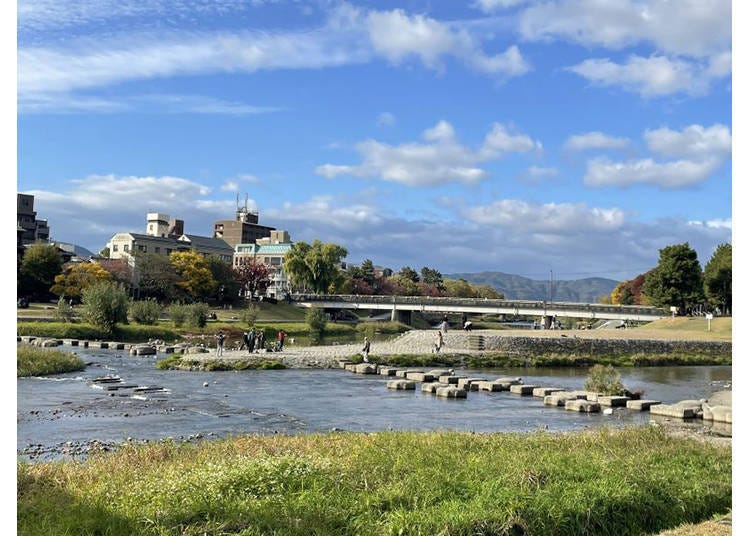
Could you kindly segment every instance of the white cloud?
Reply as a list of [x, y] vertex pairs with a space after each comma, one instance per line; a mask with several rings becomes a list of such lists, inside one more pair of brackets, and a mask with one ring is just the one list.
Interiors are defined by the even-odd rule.
[[530, 166], [526, 171], [521, 174], [520, 179], [525, 182], [537, 184], [557, 176], [559, 172], [557, 168], [551, 167], [546, 167]]
[[472, 208], [465, 211], [465, 216], [470, 220], [478, 224], [496, 226], [504, 228], [523, 227], [525, 231], [535, 233], [542, 232], [557, 235], [563, 235], [571, 233], [579, 233], [587, 230], [591, 232], [610, 231], [621, 227], [626, 219], [623, 211], [617, 208], [589, 208], [583, 204], [555, 203], [538, 204], [520, 200], [499, 200], [488, 205]]
[[236, 181], [232, 181], [230, 180], [221, 186], [220, 190], [222, 191], [226, 191], [235, 192], [239, 190], [239, 183]]
[[604, 158], [589, 160], [584, 181], [586, 185], [597, 187], [608, 186], [626, 187], [637, 184], [649, 184], [657, 186], [663, 189], [677, 189], [693, 186], [705, 180], [718, 169], [721, 161], [713, 158], [700, 161], [680, 160], [663, 163], [657, 162], [650, 158], [626, 162], [612, 162]]
[[665, 128], [653, 130], [647, 130], [644, 134], [644, 138], [650, 150], [659, 154], [670, 157], [693, 158], [722, 158], [731, 154], [732, 146], [732, 137], [729, 129], [726, 125], [716, 124], [707, 128], [694, 124], [685, 128], [680, 132]]
[[566, 68], [599, 86], [618, 86], [647, 98], [660, 97], [677, 93], [684, 93], [690, 95], [700, 95], [707, 92], [714, 77], [710, 69], [699, 63], [659, 56], [644, 57], [636, 56], [629, 56], [625, 63], [617, 63], [607, 59], [588, 59], [577, 65]]
[[482, 146], [475, 151], [458, 143], [452, 125], [446, 121], [440, 121], [433, 127], [423, 132], [423, 139], [428, 143], [406, 143], [394, 146], [373, 140], [368, 140], [357, 144], [356, 148], [363, 158], [362, 164], [354, 166], [348, 165], [324, 164], [316, 167], [316, 173], [331, 179], [345, 174], [363, 178], [378, 178], [382, 180], [402, 183], [411, 186], [430, 186], [456, 181], [469, 184], [479, 182], [487, 173], [477, 165], [481, 162], [500, 158], [510, 152], [527, 152], [541, 149], [541, 143], [525, 135], [512, 133], [505, 125], [496, 123], [486, 137]]
[[435, 19], [419, 14], [411, 16], [400, 9], [389, 11], [372, 11], [367, 14], [366, 21], [370, 39], [375, 52], [383, 56], [393, 63], [398, 64], [413, 56], [418, 57], [427, 67], [442, 70], [442, 57], [448, 55], [456, 57], [480, 72], [510, 76], [522, 75], [530, 70], [530, 66], [523, 58], [516, 46], [509, 47], [504, 53], [492, 56], [485, 54], [477, 43], [475, 39], [466, 29], [454, 28]]
[[630, 140], [626, 138], [609, 136], [597, 131], [587, 133], [569, 136], [564, 145], [566, 149], [580, 151], [591, 149], [624, 149], [630, 144]]
[[613, 49], [618, 49], [646, 42], [664, 53], [700, 58], [726, 51], [731, 46], [731, 0], [625, 0], [613, 1], [591, 0], [557, 0], [537, 4], [529, 7], [522, 12], [519, 25], [521, 35], [528, 40], [564, 39], [588, 46], [601, 46]]
[[688, 224], [694, 226], [706, 228], [711, 229], [723, 229], [732, 230], [732, 219], [712, 219], [714, 220], [700, 221], [689, 221]]
[[474, 4], [477, 8], [485, 12], [492, 12], [513, 7], [527, 3], [528, 0], [476, 0]]
[[391, 126], [395, 124], [396, 118], [392, 113], [388, 112], [381, 112], [378, 116], [376, 123], [379, 126]]

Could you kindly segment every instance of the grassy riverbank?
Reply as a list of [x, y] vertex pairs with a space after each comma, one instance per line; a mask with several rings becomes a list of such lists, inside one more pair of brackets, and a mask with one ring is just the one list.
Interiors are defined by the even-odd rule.
[[383, 432], [368, 434], [318, 434], [298, 436], [254, 436], [192, 445], [167, 443], [124, 447], [114, 454], [98, 456], [84, 463], [18, 464], [17, 534], [161, 534], [480, 534], [576, 535], [581, 534], [645, 534], [710, 518], [731, 508], [731, 449], [670, 437], [656, 426], [615, 431], [603, 430], [566, 434], [478, 434], [454, 432]]
[[77, 356], [69, 352], [65, 352], [52, 349], [38, 348], [23, 344], [19, 344], [17, 348], [17, 377], [39, 376], [83, 370], [85, 366], [84, 362]]

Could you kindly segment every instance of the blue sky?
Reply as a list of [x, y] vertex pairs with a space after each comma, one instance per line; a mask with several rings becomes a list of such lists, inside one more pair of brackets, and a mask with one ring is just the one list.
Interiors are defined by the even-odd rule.
[[259, 212], [261, 223], [289, 231], [294, 240], [335, 242], [346, 247], [353, 263], [367, 258], [390, 268], [430, 266], [444, 273], [495, 270], [538, 279], [596, 277], [629, 279], [657, 265], [659, 248], [688, 241], [705, 264], [718, 244], [732, 240], [732, 153], [731, 0], [548, 0], [499, 0], [379, 2], [297, 1], [287, 0], [21, 1], [17, 5], [17, 125], [18, 191], [35, 194], [38, 215], [49, 220], [53, 238], [99, 251], [116, 231], [144, 232], [146, 211], [159, 211], [184, 220], [187, 233], [210, 235], [214, 219], [233, 218], [237, 193]]

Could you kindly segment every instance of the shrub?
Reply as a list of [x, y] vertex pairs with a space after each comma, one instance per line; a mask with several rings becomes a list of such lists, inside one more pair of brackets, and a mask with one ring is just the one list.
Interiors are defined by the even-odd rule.
[[305, 319], [309, 328], [310, 344], [315, 345], [319, 344], [322, 338], [322, 335], [327, 323], [326, 315], [323, 309], [315, 307], [311, 307], [306, 313]]
[[62, 296], [58, 299], [57, 308], [55, 312], [55, 316], [56, 320], [63, 322], [73, 322], [74, 316], [74, 312], [72, 306]]
[[172, 303], [166, 310], [167, 314], [172, 321], [175, 327], [181, 327], [184, 323], [186, 319], [187, 315], [187, 310], [185, 305], [177, 303]]
[[193, 303], [186, 306], [186, 318], [188, 326], [192, 327], [201, 328], [206, 327], [207, 318], [209, 311], [209, 306], [204, 303]]
[[256, 321], [259, 313], [259, 306], [255, 303], [251, 302], [246, 309], [241, 312], [240, 317], [241, 321], [247, 324], [248, 328], [254, 327]]
[[127, 294], [123, 286], [112, 282], [100, 282], [82, 290], [82, 301], [83, 305], [82, 316], [88, 322], [102, 329], [106, 335], [113, 335], [116, 323], [127, 323], [127, 309], [128, 299]]
[[620, 395], [624, 394], [626, 390], [621, 381], [620, 374], [616, 371], [612, 365], [595, 365], [591, 368], [583, 386], [585, 390], [592, 391], [608, 395]]
[[62, 351], [42, 348], [37, 348], [22, 344], [17, 347], [17, 377], [39, 376], [43, 375], [54, 374], [83, 370], [85, 365], [81, 358], [71, 353]]
[[154, 325], [158, 322], [161, 311], [160, 305], [152, 297], [151, 299], [136, 301], [131, 301], [129, 309], [129, 313], [132, 319], [139, 324], [146, 325]]

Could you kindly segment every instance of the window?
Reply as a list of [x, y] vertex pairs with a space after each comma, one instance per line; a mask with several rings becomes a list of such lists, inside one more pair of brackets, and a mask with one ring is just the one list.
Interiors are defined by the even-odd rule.
[[160, 247], [156, 246], [154, 248], [154, 252], [156, 253], [160, 253]]
[[138, 250], [144, 252], [148, 251], [147, 250], [147, 246], [143, 245], [138, 245]]
[[125, 252], [129, 252], [129, 245], [127, 244], [126, 243], [123, 247], [123, 251]]
[[113, 252], [117, 252], [118, 250], [118, 246], [117, 244], [113, 244], [112, 249]]

